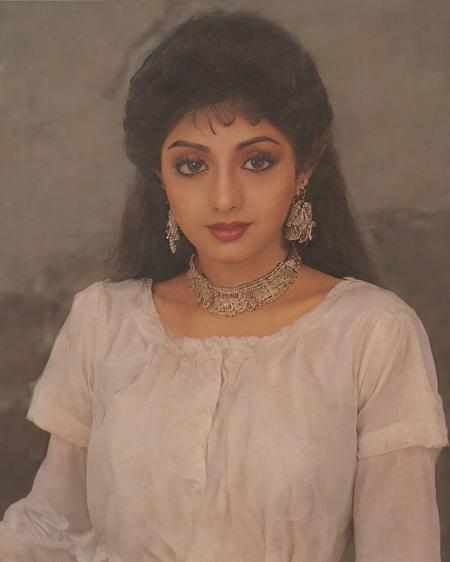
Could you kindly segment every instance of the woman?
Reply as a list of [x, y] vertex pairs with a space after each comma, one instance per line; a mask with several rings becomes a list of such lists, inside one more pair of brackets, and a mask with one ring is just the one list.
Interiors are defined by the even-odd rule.
[[212, 11], [190, 18], [168, 35], [146, 59], [131, 81], [124, 122], [128, 155], [137, 167], [137, 181], [126, 206], [119, 243], [111, 261], [111, 276], [77, 293], [68, 317], [56, 339], [48, 364], [36, 385], [27, 418], [51, 433], [48, 451], [29, 495], [8, 508], [1, 525], [0, 560], [20, 561], [199, 562], [340, 561], [354, 541], [357, 562], [440, 561], [439, 526], [434, 473], [436, 459], [448, 436], [428, 335], [414, 310], [394, 293], [378, 286], [349, 207], [331, 131], [332, 109], [312, 58], [296, 39], [279, 26], [253, 13]]

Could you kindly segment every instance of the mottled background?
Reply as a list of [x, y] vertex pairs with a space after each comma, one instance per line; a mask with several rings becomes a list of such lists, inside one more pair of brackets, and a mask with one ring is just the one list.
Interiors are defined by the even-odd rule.
[[[102, 264], [114, 240], [132, 168], [124, 156], [121, 123], [128, 82], [135, 68], [163, 33], [199, 9], [216, 6], [255, 9], [279, 21], [299, 36], [315, 56], [335, 110], [337, 139], [354, 206], [380, 268], [382, 282], [417, 310], [429, 334], [439, 376], [439, 387], [449, 421], [449, 365], [450, 269], [448, 245], [450, 238], [450, 156], [449, 152], [450, 76], [450, 4], [445, 0], [327, 0], [179, 1], [0, 2], [0, 182], [1, 196], [0, 219], [1, 378], [0, 409], [1, 423], [0, 510], [27, 493], [47, 446], [47, 435], [24, 419], [31, 395], [31, 384], [41, 373], [58, 330], [64, 320], [74, 293], [104, 276]], [[450, 561], [450, 448], [442, 451], [437, 468], [438, 501], [442, 528], [442, 561]]]

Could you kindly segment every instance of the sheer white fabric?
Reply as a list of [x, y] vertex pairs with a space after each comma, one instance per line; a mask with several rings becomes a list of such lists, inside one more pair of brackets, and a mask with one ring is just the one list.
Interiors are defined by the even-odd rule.
[[[440, 562], [440, 527], [435, 485], [435, 461], [441, 450], [416, 446], [361, 459], [357, 463], [354, 493], [353, 519], [356, 562]], [[120, 562], [117, 558], [110, 557], [92, 528], [87, 511], [85, 479], [86, 449], [72, 444], [52, 434], [46, 457], [37, 474], [32, 490], [28, 496], [9, 507], [0, 526], [0, 561], [6, 562]]]
[[94, 562], [100, 562], [101, 549], [97, 548], [99, 540], [92, 528], [88, 513], [86, 497], [86, 449], [75, 445], [53, 434], [51, 434], [47, 453], [36, 475], [32, 489], [28, 496], [11, 505], [5, 512], [3, 520], [0, 524], [0, 561], [5, 562]]
[[29, 496], [9, 507], [0, 526], [0, 562], [42, 562], [339, 562], [354, 533], [357, 562], [439, 562], [439, 530], [434, 471], [435, 456], [449, 439], [428, 338], [421, 322], [413, 310], [396, 295], [364, 281], [346, 278], [330, 291], [324, 301], [293, 324], [269, 336], [221, 337], [168, 339], [152, 301], [151, 281], [97, 282], [76, 295], [70, 314], [60, 331], [45, 369], [35, 387], [27, 418], [52, 434], [49, 449]]
[[378, 455], [360, 459], [356, 470], [354, 501], [354, 534], [356, 557], [357, 562], [440, 562], [440, 527], [435, 484], [435, 462], [440, 450], [415, 446]]

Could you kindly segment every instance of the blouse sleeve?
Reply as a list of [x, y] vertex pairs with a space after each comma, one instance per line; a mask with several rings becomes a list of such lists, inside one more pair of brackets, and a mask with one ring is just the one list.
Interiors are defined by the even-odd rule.
[[0, 522], [0, 562], [71, 562], [92, 561], [98, 544], [98, 538], [93, 530], [88, 513], [86, 497], [86, 450], [52, 434], [50, 438], [47, 454], [36, 475], [31, 492], [24, 498], [9, 506]]
[[359, 459], [357, 466], [354, 492], [353, 515], [355, 555], [356, 562], [441, 562], [439, 513], [436, 498], [435, 475], [435, 463], [440, 449], [415, 446]]
[[430, 448], [441, 448], [449, 445], [448, 434], [442, 401], [438, 391], [438, 380], [428, 337], [421, 321], [413, 309], [406, 305], [398, 308], [386, 308], [378, 317], [369, 335], [358, 373], [357, 459], [419, 445]]
[[72, 443], [83, 447], [87, 445], [92, 419], [92, 395], [94, 379], [94, 360], [100, 281], [75, 294], [69, 313], [56, 338], [48, 361], [43, 372], [35, 384], [32, 398], [26, 418], [46, 431], [53, 433]]

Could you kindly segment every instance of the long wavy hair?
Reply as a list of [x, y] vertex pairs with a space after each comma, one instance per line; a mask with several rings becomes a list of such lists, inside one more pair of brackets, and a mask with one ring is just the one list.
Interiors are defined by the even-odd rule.
[[[305, 264], [336, 277], [350, 276], [378, 283], [378, 277], [351, 208], [333, 137], [332, 123], [333, 111], [313, 57], [296, 38], [280, 25], [252, 11], [240, 10], [231, 12], [215, 9], [196, 14], [174, 28], [149, 54], [131, 79], [123, 123], [127, 155], [136, 168], [136, 175], [128, 192], [117, 241], [106, 262], [108, 276], [113, 282], [131, 278], [153, 278], [156, 282], [166, 280], [188, 268], [190, 255], [196, 250], [182, 233], [175, 254], [171, 254], [165, 235], [168, 208], [160, 177], [161, 146], [170, 131], [183, 116], [190, 115], [195, 120], [199, 111], [206, 109], [224, 126], [233, 124], [236, 110], [254, 124], [264, 118], [282, 132], [291, 143], [295, 152], [297, 173], [316, 162], [308, 187], [307, 199], [311, 204], [316, 225], [313, 240], [296, 246]], [[220, 111], [226, 105], [229, 111]]]

